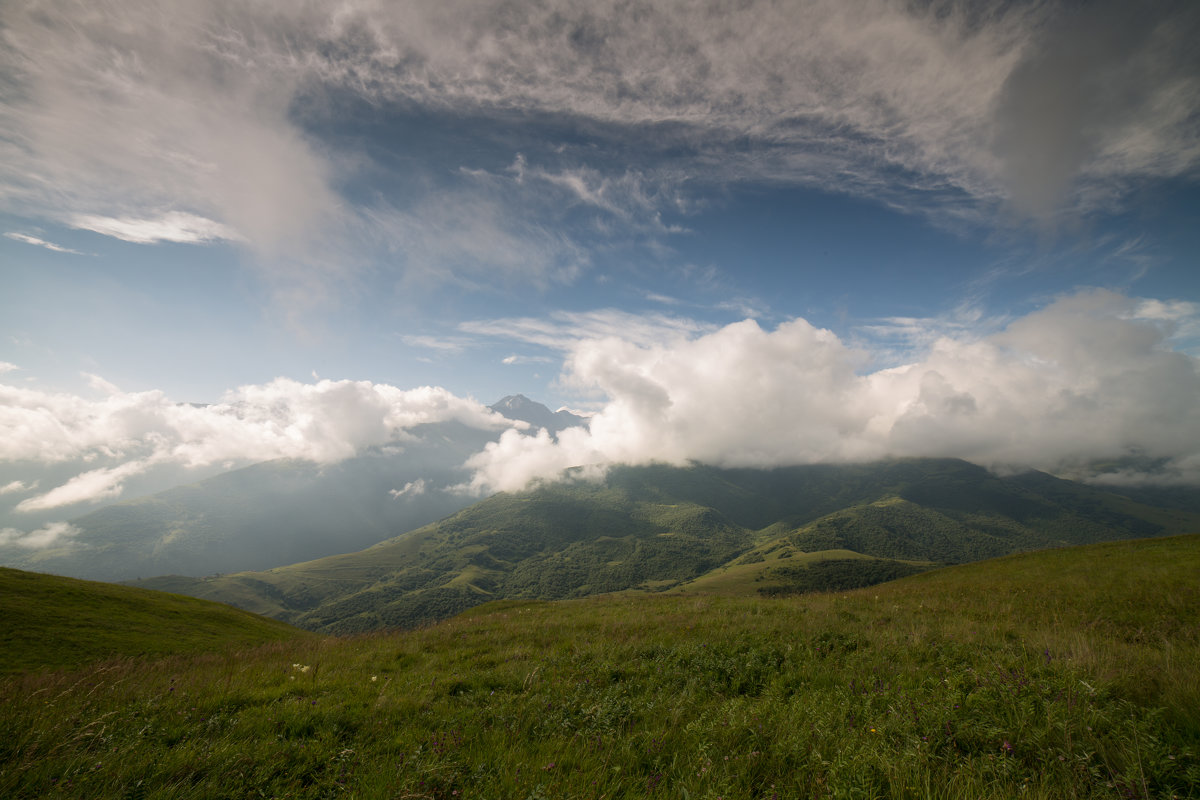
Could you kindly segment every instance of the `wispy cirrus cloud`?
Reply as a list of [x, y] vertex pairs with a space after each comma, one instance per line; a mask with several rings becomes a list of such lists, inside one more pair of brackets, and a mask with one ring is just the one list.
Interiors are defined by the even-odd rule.
[[410, 347], [435, 351], [446, 354], [457, 354], [462, 352], [472, 344], [471, 340], [466, 337], [438, 337], [426, 335], [405, 335], [400, 338], [402, 342]]
[[688, 318], [661, 314], [636, 314], [616, 309], [605, 309], [589, 312], [556, 311], [545, 317], [537, 318], [530, 317], [467, 321], [458, 325], [461, 331], [481, 336], [512, 339], [562, 352], [571, 349], [578, 341], [586, 339], [619, 338], [639, 344], [648, 344], [677, 339], [714, 329], [713, 325]]
[[10, 239], [32, 245], [41, 247], [56, 252], [67, 254], [82, 255], [86, 255], [85, 253], [70, 248], [64, 247], [37, 237], [26, 234], [14, 232], [8, 232], [3, 235]]
[[77, 229], [87, 230], [129, 242], [141, 244], [153, 244], [164, 242], [195, 244], [222, 241], [237, 241], [242, 238], [233, 228], [197, 215], [175, 211], [152, 218], [114, 218], [95, 215], [78, 215], [70, 218], [70, 224]]
[[533, 356], [516, 354], [512, 354], [501, 359], [501, 364], [510, 365], [548, 363], [553, 363], [554, 359], [544, 356]]
[[[385, 4], [352, 0], [332, 6], [283, 2], [98, 0], [84, 8], [68, 0], [5, 6], [0, 66], [15, 89], [0, 99], [0, 205], [139, 243], [237, 241], [283, 273], [318, 276], [296, 284], [314, 291], [329, 277], [359, 270], [365, 242], [402, 251], [402, 270], [465, 281], [573, 281], [589, 264], [590, 241], [561, 231], [564, 216], [587, 208], [603, 216], [573, 223], [594, 233], [637, 238], [676, 232], [664, 213], [686, 213], [699, 192], [750, 182], [812, 187], [957, 222], [992, 226], [999, 206], [1042, 219], [1120, 207], [1140, 180], [1195, 177], [1200, 163], [1194, 111], [1200, 104], [1200, 70], [1191, 54], [1200, 9], [1178, 2], [1071, 4], [1059, 2], [897, 4], [886, 0], [757, 1], [699, 9], [682, 0], [630, 5], [620, 0]], [[504, 178], [537, 187], [560, 202], [539, 202], [538, 191], [509, 196], [515, 212], [479, 186], [456, 188], [450, 175], [499, 179], [502, 169], [446, 160], [438, 144], [364, 147], [336, 134], [338, 116], [361, 106], [416, 120], [450, 117], [483, 149], [518, 158]], [[395, 171], [396, 186], [362, 193], [356, 181], [380, 171]], [[437, 165], [418, 174], [376, 157], [381, 150]], [[536, 154], [517, 142], [545, 143]]]

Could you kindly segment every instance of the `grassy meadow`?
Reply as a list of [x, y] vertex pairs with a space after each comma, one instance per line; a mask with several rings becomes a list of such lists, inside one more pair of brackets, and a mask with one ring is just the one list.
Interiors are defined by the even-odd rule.
[[420, 630], [354, 637], [300, 639], [223, 653], [95, 662], [72, 670], [26, 672], [0, 679], [0, 798], [708, 798], [1184, 798], [1200, 793], [1200, 536], [1112, 543], [1032, 553], [935, 571], [859, 591], [790, 597], [625, 595], [552, 602], [502, 601]]
[[212, 651], [315, 636], [283, 623], [224, 605], [189, 597], [112, 584], [22, 571], [0, 567], [0, 674], [79, 665], [118, 655], [161, 656]]

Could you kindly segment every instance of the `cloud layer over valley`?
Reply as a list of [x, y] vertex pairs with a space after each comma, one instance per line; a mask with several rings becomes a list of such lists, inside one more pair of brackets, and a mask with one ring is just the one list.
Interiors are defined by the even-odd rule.
[[578, 390], [600, 393], [607, 401], [588, 428], [564, 431], [557, 440], [512, 431], [471, 461], [479, 487], [513, 489], [568, 467], [654, 461], [760, 467], [829, 461], [863, 461], [895, 456], [954, 456], [999, 469], [1037, 468], [1057, 472], [1085, 469], [1090, 461], [1134, 455], [1170, 459], [1168, 478], [1200, 483], [1200, 372], [1195, 358], [1169, 348], [1168, 339], [1181, 322], [1197, 317], [1194, 305], [1173, 310], [1098, 289], [1065, 297], [987, 337], [938, 338], [918, 362], [872, 372], [862, 372], [871, 355], [849, 347], [830, 332], [796, 319], [767, 331], [750, 319], [695, 338], [676, 337], [650, 346], [610, 337], [571, 344], [563, 380]]
[[[567, 341], [562, 381], [581, 396], [597, 397], [602, 408], [583, 426], [550, 435], [504, 419], [478, 403], [429, 386], [409, 391], [363, 381], [302, 383], [283, 379], [230, 391], [218, 405], [177, 404], [158, 392], [125, 393], [95, 378], [96, 399], [0, 385], [0, 426], [10, 433], [0, 445], [0, 460], [84, 465], [74, 477], [48, 489], [13, 481], [3, 490], [21, 512], [43, 511], [116, 498], [129, 477], [163, 464], [195, 466], [291, 458], [331, 464], [372, 447], [402, 444], [414, 425], [451, 420], [504, 434], [468, 460], [474, 491], [516, 490], [574, 467], [602, 469], [610, 464], [659, 462], [761, 467], [807, 463], [861, 461], [900, 456], [954, 456], [999, 469], [1037, 468], [1067, 474], [1085, 473], [1092, 462], [1134, 456], [1159, 460], [1156, 475], [1109, 475], [1108, 480], [1200, 483], [1200, 371], [1196, 358], [1171, 348], [1172, 335], [1196, 320], [1200, 310], [1190, 304], [1137, 300], [1102, 289], [1065, 296], [989, 335], [937, 338], [918, 362], [880, 370], [865, 369], [872, 356], [799, 318], [766, 330], [752, 319], [699, 333], [678, 325], [642, 329], [631, 339], [613, 334]], [[29, 537], [7, 530], [5, 539], [28, 546], [67, 534], [48, 528]], [[545, 327], [526, 324], [512, 329], [523, 335], [545, 336]]]
[[174, 402], [159, 391], [127, 393], [94, 378], [95, 391], [106, 396], [96, 399], [0, 384], [0, 427], [8, 433], [0, 445], [0, 462], [106, 464], [84, 469], [62, 484], [35, 495], [35, 486], [13, 482], [4, 491], [26, 496], [16, 504], [16, 511], [33, 512], [119, 497], [128, 478], [166, 464], [193, 468], [217, 464], [231, 467], [280, 458], [332, 463], [349, 458], [370, 447], [404, 444], [412, 427], [451, 420], [485, 430], [524, 425], [506, 420], [476, 402], [433, 387], [405, 390], [364, 381], [320, 381], [309, 385], [286, 379], [230, 390], [220, 403], [200, 406]]
[[[414, 471], [389, 483], [381, 501], [397, 506], [523, 487], [570, 469], [652, 461], [757, 466], [953, 455], [1000, 470], [1031, 468], [1110, 482], [1200, 483], [1200, 233], [1200, 4], [1186, 0], [912, 0], [452, 0], [297, 2], [290, 0], [44, 0], [0, 4], [0, 546], [27, 550], [87, 539], [65, 523], [98, 506], [207, 479], [226, 469], [274, 459], [300, 459], [324, 476], [358, 455], [417, 451], [415, 427], [454, 420], [473, 429], [453, 444], [420, 440], [449, 464], [435, 482]], [[517, 393], [585, 413], [588, 423], [552, 435], [499, 417], [482, 404]]]

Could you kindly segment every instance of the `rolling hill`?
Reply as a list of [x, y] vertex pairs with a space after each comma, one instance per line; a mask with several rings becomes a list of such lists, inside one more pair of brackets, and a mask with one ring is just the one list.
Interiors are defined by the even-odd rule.
[[152, 656], [225, 651], [264, 644], [313, 638], [311, 634], [280, 622], [217, 603], [131, 587], [28, 572], [0, 567], [0, 673], [80, 666], [95, 661], [117, 657]]
[[170, 576], [144, 581], [141, 585], [219, 600], [315, 630], [341, 633], [410, 626], [440, 619], [488, 601], [505, 598], [559, 599], [623, 591], [663, 591], [718, 584], [725, 591], [771, 594], [850, 588], [906, 575], [939, 565], [974, 561], [1024, 550], [1199, 531], [1200, 514], [1141, 505], [1123, 497], [1039, 473], [1002, 477], [960, 460], [916, 459], [857, 465], [796, 467], [765, 470], [654, 466], [613, 468], [603, 481], [568, 480], [520, 493], [499, 494], [434, 523], [360, 551], [262, 571], [192, 579]]
[[904, 800], [1200, 797], [1200, 584], [1200, 535], [1125, 541], [1026, 553], [932, 571], [865, 590], [787, 597], [675, 594], [609, 595], [558, 601], [509, 600], [484, 604], [434, 627], [342, 639], [298, 640], [216, 656], [112, 663], [105, 667], [0, 677], [0, 796], [21, 800], [47, 797], [130, 798], [292, 797], [550, 798], [555, 797], [895, 798]]

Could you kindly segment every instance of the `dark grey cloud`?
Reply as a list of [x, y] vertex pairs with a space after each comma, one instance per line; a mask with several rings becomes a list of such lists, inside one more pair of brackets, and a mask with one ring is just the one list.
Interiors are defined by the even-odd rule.
[[1008, 76], [996, 106], [996, 150], [1002, 161], [1002, 175], [1014, 207], [1023, 214], [1045, 219], [1065, 204], [1113, 202], [1120, 180], [1195, 174], [1200, 148], [1200, 17], [1200, 5], [1184, 2], [1107, 2], [1065, 6], [1041, 29], [1027, 55]]

